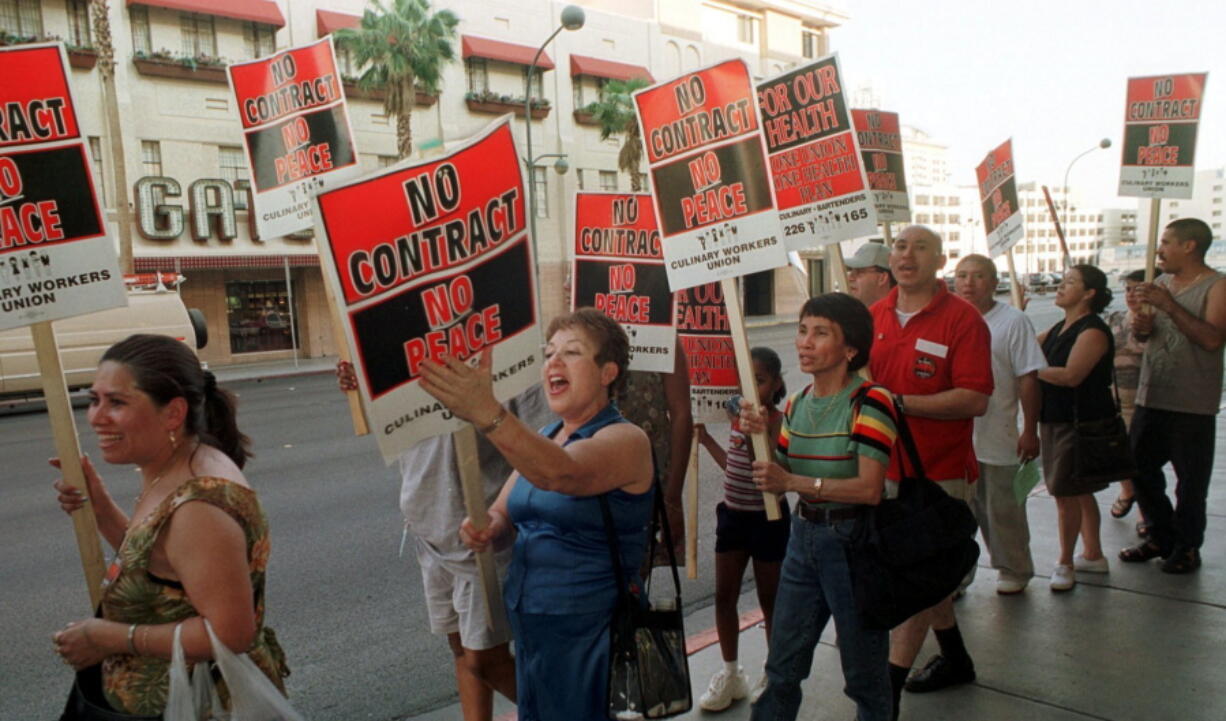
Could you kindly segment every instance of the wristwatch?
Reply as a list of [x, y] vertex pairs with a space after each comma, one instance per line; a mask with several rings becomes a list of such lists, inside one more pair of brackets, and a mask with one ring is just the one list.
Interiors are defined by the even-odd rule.
[[820, 500], [823, 486], [824, 479], [819, 477], [814, 480], [813, 487], [814, 495], [815, 499]]

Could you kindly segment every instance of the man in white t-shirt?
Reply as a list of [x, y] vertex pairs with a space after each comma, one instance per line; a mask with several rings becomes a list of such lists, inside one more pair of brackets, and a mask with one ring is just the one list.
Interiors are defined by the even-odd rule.
[[[1031, 322], [1021, 310], [994, 300], [997, 272], [994, 263], [984, 255], [972, 254], [963, 258], [956, 267], [955, 291], [982, 313], [991, 333], [991, 351], [994, 386], [987, 413], [975, 419], [973, 443], [981, 474], [976, 495], [970, 505], [978, 521], [989, 551], [993, 568], [998, 569], [997, 594], [1008, 595], [1022, 592], [1034, 574], [1025, 504], [1017, 503], [1012, 484], [1021, 464], [1037, 457], [1039, 453], [1037, 426], [1040, 407], [1040, 391], [1036, 373], [1047, 365]], [[1023, 421], [1020, 435], [1017, 419], [1020, 402]]]

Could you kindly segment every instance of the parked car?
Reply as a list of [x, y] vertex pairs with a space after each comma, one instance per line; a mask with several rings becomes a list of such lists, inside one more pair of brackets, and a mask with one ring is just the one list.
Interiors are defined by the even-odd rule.
[[1010, 292], [1011, 276], [1009, 271], [1001, 271], [998, 276], [998, 283], [995, 292], [998, 294], [1005, 294]]
[[[179, 339], [194, 350], [205, 347], [208, 340], [206, 320], [201, 310], [186, 308], [176, 288], [178, 279], [172, 274], [163, 277], [163, 282], [145, 282], [152, 273], [127, 277], [128, 306], [57, 320], [53, 324], [66, 382], [70, 390], [91, 385], [98, 361], [108, 347], [134, 333], [160, 333]], [[0, 398], [11, 400], [41, 395], [42, 383], [30, 330], [26, 326], [0, 332]]]

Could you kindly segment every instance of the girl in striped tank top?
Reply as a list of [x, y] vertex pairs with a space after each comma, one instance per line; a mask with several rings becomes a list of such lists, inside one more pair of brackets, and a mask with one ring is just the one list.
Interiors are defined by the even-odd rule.
[[[749, 436], [741, 432], [738, 418], [733, 417], [727, 449], [722, 448], [707, 432], [704, 425], [696, 425], [698, 439], [725, 472], [724, 489], [726, 498], [717, 507], [715, 612], [717, 629], [724, 667], [713, 676], [699, 706], [708, 711], [722, 711], [735, 701], [751, 695], [751, 703], [765, 686], [765, 675], [751, 690], [743, 669], [738, 664], [739, 616], [737, 605], [745, 569], [752, 558], [757, 592], [769, 640], [774, 602], [782, 560], [786, 552], [790, 523], [786, 502], [781, 498], [781, 519], [767, 522], [761, 493], [754, 484], [752, 477], [753, 451]], [[786, 396], [780, 357], [766, 346], [751, 349], [753, 371], [759, 397], [769, 416], [768, 438], [778, 438], [783, 416], [775, 405]]]

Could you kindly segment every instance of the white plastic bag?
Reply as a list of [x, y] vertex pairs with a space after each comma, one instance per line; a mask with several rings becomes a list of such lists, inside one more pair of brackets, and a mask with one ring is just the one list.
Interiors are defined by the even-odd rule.
[[189, 680], [186, 668], [185, 654], [181, 645], [181, 623], [175, 626], [172, 644], [172, 660], [169, 672], [169, 688], [167, 705], [163, 717], [165, 721], [227, 721], [230, 717], [222, 708], [206, 663], [197, 663]]
[[304, 717], [296, 711], [273, 683], [246, 654], [235, 654], [219, 642], [206, 618], [204, 625], [210, 639], [215, 662], [220, 670], [230, 694], [230, 712], [229, 721], [305, 721]]
[[204, 620], [205, 628], [209, 636], [214, 660], [224, 679], [230, 695], [230, 709], [228, 713], [223, 712], [207, 670], [207, 664], [197, 664], [190, 683], [187, 676], [185, 659], [180, 640], [180, 628], [176, 626], [170, 673], [170, 689], [163, 721], [305, 721], [276, 687], [246, 654], [235, 654], [217, 639], [208, 621]]

